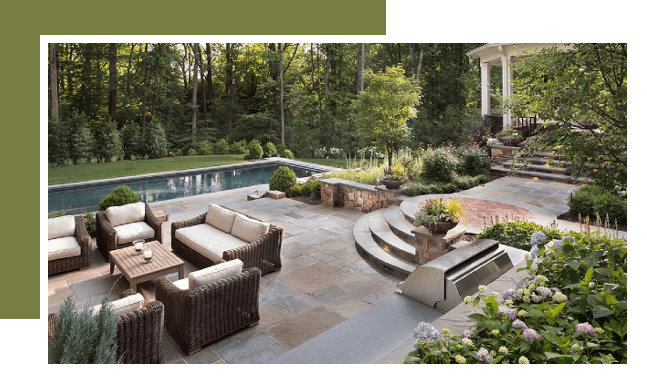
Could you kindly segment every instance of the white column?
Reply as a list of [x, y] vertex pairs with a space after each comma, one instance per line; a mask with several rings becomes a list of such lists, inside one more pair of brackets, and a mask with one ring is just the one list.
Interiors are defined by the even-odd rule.
[[482, 96], [482, 115], [489, 115], [490, 113], [490, 63], [481, 63], [481, 74]]
[[[509, 60], [506, 54], [502, 54], [501, 58], [502, 66], [502, 85], [503, 83], [502, 90], [504, 102], [510, 95], [510, 73]], [[503, 129], [508, 128], [511, 124], [511, 116], [509, 111], [505, 111], [502, 113], [503, 117]]]

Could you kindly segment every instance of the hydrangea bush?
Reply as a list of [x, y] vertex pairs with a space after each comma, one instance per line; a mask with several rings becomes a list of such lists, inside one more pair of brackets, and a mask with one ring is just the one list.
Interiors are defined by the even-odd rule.
[[[529, 273], [528, 286], [519, 290], [510, 289], [501, 294], [495, 293], [485, 294], [486, 287], [480, 286], [477, 295], [465, 297], [464, 301], [472, 306], [473, 312], [468, 316], [475, 324], [460, 335], [455, 335], [445, 328], [439, 332], [430, 324], [421, 322], [413, 333], [417, 340], [414, 349], [405, 359], [406, 363], [627, 363], [627, 247], [616, 242], [589, 245], [586, 241], [565, 238], [548, 248], [539, 247], [535, 258], [527, 258], [526, 267], [518, 269]], [[536, 233], [532, 241], [536, 246], [544, 239], [545, 235]]]

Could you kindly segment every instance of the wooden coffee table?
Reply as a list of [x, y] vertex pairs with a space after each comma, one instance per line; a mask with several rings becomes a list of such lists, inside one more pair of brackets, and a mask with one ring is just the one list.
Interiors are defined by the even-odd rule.
[[153, 256], [150, 263], [144, 263], [143, 252], [137, 252], [134, 246], [114, 250], [109, 252], [110, 271], [113, 275], [115, 264], [130, 283], [130, 288], [136, 290], [137, 284], [148, 281], [177, 272], [180, 280], [184, 278], [184, 262], [169, 249], [157, 241], [151, 241], [144, 245], [153, 251]]

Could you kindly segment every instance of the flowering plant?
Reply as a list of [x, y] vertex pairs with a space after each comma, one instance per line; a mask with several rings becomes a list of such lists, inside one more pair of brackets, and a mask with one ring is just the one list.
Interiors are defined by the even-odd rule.
[[[604, 244], [589, 246], [565, 238], [558, 246], [545, 248], [536, 260], [528, 258], [527, 267], [522, 269], [530, 274], [527, 287], [507, 290], [500, 295], [495, 292], [485, 295], [486, 287], [480, 286], [477, 295], [465, 297], [464, 302], [472, 306], [474, 312], [468, 316], [475, 324], [461, 335], [453, 335], [449, 330], [437, 331], [430, 325], [419, 325], [413, 335], [418, 338], [414, 350], [405, 358], [406, 363], [627, 363], [627, 351], [626, 246], [608, 246]], [[535, 240], [540, 242], [542, 236], [537, 234]], [[422, 330], [431, 331], [421, 335]]]
[[384, 175], [380, 178], [388, 180], [397, 180], [404, 181], [408, 179], [408, 177], [403, 166], [400, 164], [395, 164], [390, 170], [387, 166], [383, 169]]
[[438, 199], [427, 199], [422, 207], [416, 212], [414, 224], [418, 226], [425, 223], [434, 225], [438, 222], [458, 222], [463, 218], [465, 218], [465, 211], [461, 202], [457, 199], [451, 198], [445, 203], [442, 198]]

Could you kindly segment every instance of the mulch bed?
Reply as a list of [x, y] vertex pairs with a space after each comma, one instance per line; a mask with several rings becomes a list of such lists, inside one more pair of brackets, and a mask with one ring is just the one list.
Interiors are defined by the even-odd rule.
[[[557, 219], [564, 220], [571, 222], [578, 223], [582, 220], [582, 225], [584, 226], [583, 220], [587, 217], [581, 217], [576, 214], [570, 212], [570, 211], [557, 216]], [[621, 231], [627, 231], [627, 222], [626, 221], [622, 222], [618, 222], [617, 229]], [[589, 223], [592, 227], [596, 219], [595, 217], [589, 217]], [[616, 227], [615, 223], [609, 223], [610, 229], [616, 230]]]
[[317, 205], [321, 203], [321, 198], [317, 197], [312, 194], [308, 196], [301, 196], [291, 197], [291, 199], [311, 205]]

